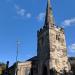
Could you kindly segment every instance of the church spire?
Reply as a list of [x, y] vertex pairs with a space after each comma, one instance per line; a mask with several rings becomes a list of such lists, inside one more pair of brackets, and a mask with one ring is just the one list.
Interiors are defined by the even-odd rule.
[[52, 9], [50, 4], [50, 0], [47, 0], [47, 6], [46, 11], [45, 24], [46, 25], [50, 27], [53, 26], [54, 23], [53, 18]]

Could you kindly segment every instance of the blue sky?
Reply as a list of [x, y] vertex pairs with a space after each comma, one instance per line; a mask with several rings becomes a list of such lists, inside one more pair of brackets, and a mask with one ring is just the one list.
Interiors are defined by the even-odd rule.
[[[12, 65], [13, 62], [15, 62], [16, 52], [16, 41], [18, 40], [20, 41], [19, 48], [19, 55], [18, 59], [24, 61], [29, 58], [36, 55], [37, 53], [37, 30], [43, 26], [44, 22], [45, 11], [47, 2], [47, 0], [0, 0], [0, 61], [2, 62], [6, 62], [8, 59]], [[57, 25], [64, 27], [65, 31], [66, 39], [67, 44], [68, 56], [75, 56], [75, 9], [74, 11], [75, 7], [75, 0], [51, 0], [51, 4], [53, 9], [53, 13], [56, 26]]]

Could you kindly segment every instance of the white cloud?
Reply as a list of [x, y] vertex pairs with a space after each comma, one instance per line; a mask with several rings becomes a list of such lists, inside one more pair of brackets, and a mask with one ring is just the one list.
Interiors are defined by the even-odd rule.
[[16, 11], [17, 15], [22, 17], [31, 18], [31, 13], [27, 13], [29, 12], [27, 11], [23, 8], [22, 8], [19, 6], [15, 4], [14, 6], [15, 6]]
[[71, 26], [71, 25], [75, 24], [75, 18], [70, 18], [72, 19], [67, 19], [63, 21], [62, 26], [63, 24], [63, 27], [67, 26]]
[[37, 16], [38, 21], [39, 20], [40, 21], [44, 20], [45, 16], [45, 13], [43, 12], [41, 13]]
[[25, 14], [25, 10], [23, 9], [21, 9], [17, 11], [17, 14], [21, 16], [24, 16]]
[[75, 44], [71, 44], [69, 47], [69, 49], [75, 51]]
[[28, 13], [26, 14], [27, 18], [31, 18], [31, 13]]
[[21, 16], [25, 16], [25, 14], [26, 10], [22, 8], [21, 8], [17, 5], [15, 5], [17, 15]]
[[68, 56], [75, 56], [75, 43], [73, 45], [72, 43], [69, 47], [68, 45]]

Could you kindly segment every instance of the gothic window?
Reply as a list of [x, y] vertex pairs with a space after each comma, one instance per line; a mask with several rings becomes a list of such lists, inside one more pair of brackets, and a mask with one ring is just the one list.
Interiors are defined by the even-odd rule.
[[58, 33], [56, 36], [56, 40], [60, 41], [60, 35]]
[[63, 37], [59, 35], [61, 34], [57, 34], [56, 36], [56, 40], [57, 40], [62, 44], [60, 45], [64, 46], [64, 38], [61, 38]]

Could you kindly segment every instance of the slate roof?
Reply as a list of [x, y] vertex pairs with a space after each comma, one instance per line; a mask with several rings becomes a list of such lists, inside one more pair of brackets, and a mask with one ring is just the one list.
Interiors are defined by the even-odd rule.
[[36, 56], [33, 57], [27, 60], [28, 61], [37, 61], [38, 59], [38, 57]]

